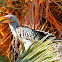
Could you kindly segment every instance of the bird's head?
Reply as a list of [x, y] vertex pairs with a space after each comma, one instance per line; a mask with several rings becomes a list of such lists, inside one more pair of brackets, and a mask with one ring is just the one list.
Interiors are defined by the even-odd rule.
[[0, 24], [3, 23], [7, 23], [13, 26], [14, 28], [15, 26], [18, 27], [19, 26], [19, 22], [17, 18], [13, 15], [7, 15], [0, 18]]

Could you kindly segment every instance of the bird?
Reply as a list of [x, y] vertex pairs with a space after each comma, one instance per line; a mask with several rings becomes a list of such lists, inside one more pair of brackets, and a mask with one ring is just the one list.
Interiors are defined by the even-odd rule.
[[30, 28], [26, 26], [21, 26], [19, 25], [19, 21], [16, 16], [15, 16], [11, 14], [9, 15], [4, 16], [2, 20], [1, 19], [0, 23], [8, 23], [12, 33], [14, 37], [19, 39], [22, 43], [24, 43], [25, 50], [27, 50], [31, 44], [32, 44], [35, 39], [37, 43], [39, 41], [43, 38], [43, 37], [47, 35], [47, 34], [52, 36], [53, 35], [47, 32], [35, 30]]

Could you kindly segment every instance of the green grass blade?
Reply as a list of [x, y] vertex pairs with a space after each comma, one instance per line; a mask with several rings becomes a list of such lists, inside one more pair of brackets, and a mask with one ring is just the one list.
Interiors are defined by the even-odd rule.
[[51, 50], [52, 47], [51, 46], [53, 45], [49, 45], [46, 50], [45, 50], [38, 55], [30, 61], [34, 61], [45, 54], [46, 53]]
[[4, 4], [8, 2], [2, 1], [0, 1], [0, 3], [4, 3]]
[[0, 62], [8, 62], [4, 57], [0, 55]]
[[[28, 55], [21, 60], [20, 62], [24, 62], [30, 60], [33, 56], [47, 48], [46, 46], [49, 44], [52, 39], [50, 39], [48, 40], [37, 48]], [[48, 41], [48, 42], [47, 43], [47, 41]], [[44, 47], [45, 47], [45, 48], [44, 49]]]
[[36, 47], [40, 46], [38, 45], [44, 42], [43, 41], [50, 35], [47, 35], [41, 39], [37, 44], [28, 51], [27, 51], [26, 55], [33, 51], [35, 47]]
[[45, 23], [44, 23], [41, 29], [41, 32], [43, 30], [45, 25], [47, 24]]

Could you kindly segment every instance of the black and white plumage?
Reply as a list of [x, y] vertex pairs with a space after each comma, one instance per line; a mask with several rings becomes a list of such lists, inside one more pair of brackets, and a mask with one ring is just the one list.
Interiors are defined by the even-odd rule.
[[[48, 34], [51, 34], [46, 32], [41, 31], [37, 31], [33, 29], [29, 28], [25, 26], [20, 26], [19, 23], [18, 19], [13, 15], [6, 15], [5, 18], [6, 16], [8, 20], [9, 20], [11, 21], [6, 23], [10, 23], [9, 24], [11, 31], [12, 32], [14, 37], [17, 38], [24, 43], [25, 49], [26, 51], [35, 39], [37, 41], [41, 40], [41, 38], [42, 38]], [[6, 21], [5, 19], [4, 21]]]

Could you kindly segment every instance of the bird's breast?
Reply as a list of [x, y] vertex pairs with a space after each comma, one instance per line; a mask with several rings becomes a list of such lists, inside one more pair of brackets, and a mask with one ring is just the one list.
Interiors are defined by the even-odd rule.
[[18, 28], [17, 28], [16, 32], [17, 32], [19, 38], [25, 38], [25, 39], [34, 41], [36, 39], [37, 33], [35, 33], [30, 29], [22, 27]]

